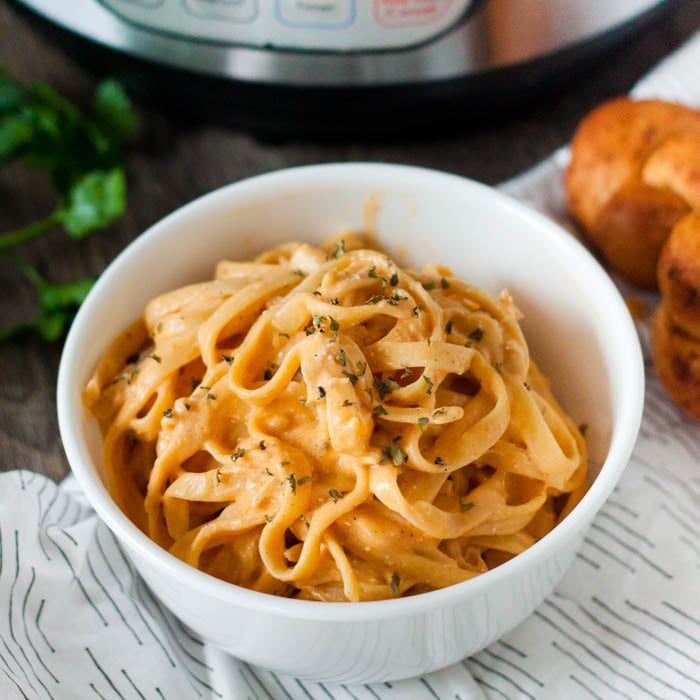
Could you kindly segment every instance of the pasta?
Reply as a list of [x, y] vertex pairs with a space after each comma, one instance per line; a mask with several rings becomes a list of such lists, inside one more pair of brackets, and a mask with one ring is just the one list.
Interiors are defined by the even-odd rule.
[[585, 493], [587, 461], [583, 435], [553, 398], [548, 382], [531, 359], [519, 325], [520, 315], [507, 291], [495, 298], [453, 277], [447, 269], [432, 264], [417, 272], [401, 268], [360, 234], [348, 234], [319, 248], [292, 242], [245, 262], [220, 261], [214, 279], [164, 294], [149, 303], [142, 317], [115, 340], [84, 389], [83, 400], [99, 421], [104, 437], [104, 457], [108, 487], [119, 507], [157, 543], [191, 565], [231, 583], [267, 593], [321, 601], [364, 601], [416, 594], [468, 580], [524, 551], [565, 517]]

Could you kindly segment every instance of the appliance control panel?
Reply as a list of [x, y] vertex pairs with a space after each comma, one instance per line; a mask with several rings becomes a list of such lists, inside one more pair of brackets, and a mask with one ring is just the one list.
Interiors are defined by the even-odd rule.
[[455, 24], [468, 11], [474, 0], [99, 0], [102, 5], [125, 21], [153, 31], [202, 41], [237, 45], [329, 51], [351, 51], [393, 49], [412, 46], [429, 41]]

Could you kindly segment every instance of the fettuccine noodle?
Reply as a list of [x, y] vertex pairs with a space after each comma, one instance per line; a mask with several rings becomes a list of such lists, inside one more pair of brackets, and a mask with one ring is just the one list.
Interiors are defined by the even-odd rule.
[[419, 271], [404, 270], [358, 235], [350, 234], [321, 249], [293, 242], [246, 262], [219, 262], [214, 280], [180, 288], [150, 301], [142, 318], [116, 339], [87, 385], [83, 399], [102, 425], [108, 489], [121, 509], [157, 543], [191, 565], [234, 584], [269, 593], [323, 601], [375, 600], [429, 591], [467, 580], [517, 555], [555, 527], [585, 493], [587, 461], [584, 437], [554, 399], [547, 381], [533, 363], [519, 325], [520, 314], [506, 291], [497, 299], [453, 277], [448, 269], [430, 265]]

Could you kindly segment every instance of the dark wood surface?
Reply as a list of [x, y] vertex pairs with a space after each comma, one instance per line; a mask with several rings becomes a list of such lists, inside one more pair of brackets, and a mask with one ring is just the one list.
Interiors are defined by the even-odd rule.
[[[204, 120], [200, 122], [135, 100], [143, 127], [128, 152], [129, 208], [121, 222], [80, 242], [71, 242], [58, 230], [22, 247], [23, 252], [49, 279], [60, 282], [98, 274], [129, 241], [167, 212], [211, 189], [248, 176], [282, 167], [327, 161], [365, 160], [404, 163], [432, 167], [495, 184], [523, 171], [569, 140], [580, 117], [607, 97], [627, 92], [641, 76], [700, 27], [700, 1], [679, 2], [659, 21], [607, 55], [606, 60], [592, 64], [585, 74], [548, 97], [509, 111], [485, 124], [465, 126], [463, 131], [442, 138], [388, 142], [355, 140], [336, 143], [292, 139], [270, 142]], [[68, 471], [57, 428], [55, 386], [62, 344], [48, 344], [31, 336], [0, 346], [0, 471], [25, 467], [60, 480]], [[88, 101], [96, 79], [71, 52], [59, 49], [4, 1], [0, 0], [0, 65], [18, 78], [46, 81], [78, 103]], [[51, 187], [42, 176], [16, 165], [0, 170], [0, 231], [13, 230], [51, 211], [54, 202]], [[36, 304], [32, 291], [0, 257], [0, 325], [31, 317]]]

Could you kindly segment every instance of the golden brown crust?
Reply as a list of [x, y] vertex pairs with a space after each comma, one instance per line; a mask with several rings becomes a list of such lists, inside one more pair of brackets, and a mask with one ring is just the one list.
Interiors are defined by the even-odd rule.
[[675, 325], [696, 338], [700, 339], [700, 213], [693, 212], [682, 219], [673, 229], [660, 256], [658, 267], [658, 277], [659, 287], [664, 299], [667, 310]]
[[655, 312], [652, 327], [651, 345], [653, 361], [660, 381], [676, 404], [694, 418], [700, 421], [700, 341], [686, 333], [679, 327], [674, 324], [666, 303], [662, 302]]
[[[612, 266], [633, 283], [651, 289], [656, 287], [656, 264], [661, 248], [673, 225], [688, 212], [695, 199], [686, 195], [695, 192], [694, 180], [696, 169], [694, 156], [683, 156], [683, 150], [700, 142], [700, 112], [681, 105], [655, 100], [636, 101], [626, 98], [619, 98], [605, 103], [588, 115], [579, 126], [571, 145], [571, 161], [565, 176], [565, 190], [569, 209]], [[679, 172], [678, 186], [670, 187], [674, 169]], [[647, 167], [648, 158], [656, 156]]]

